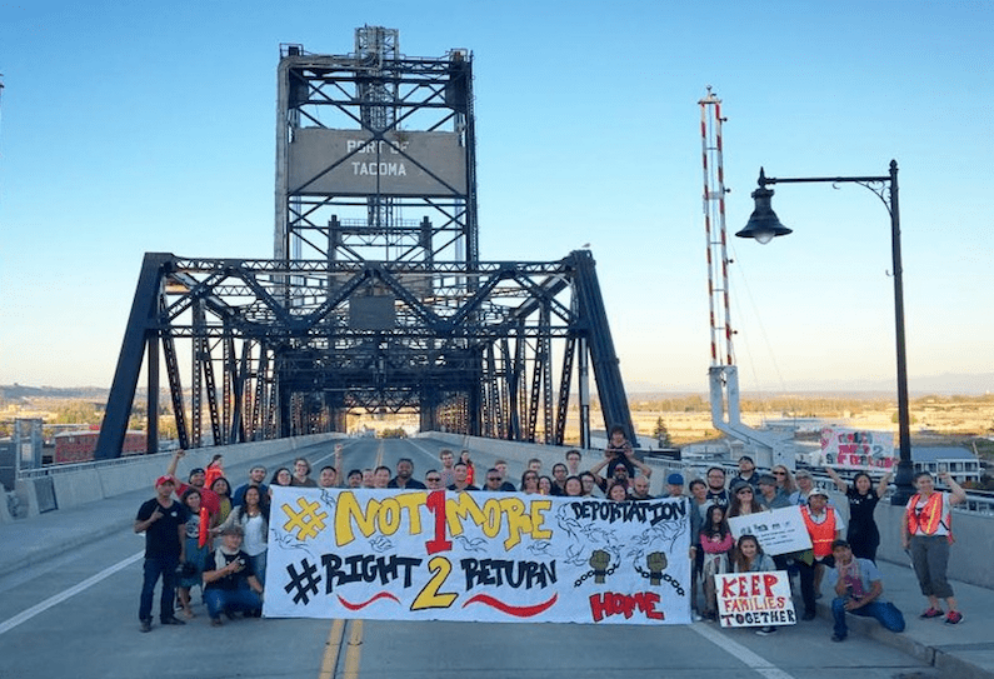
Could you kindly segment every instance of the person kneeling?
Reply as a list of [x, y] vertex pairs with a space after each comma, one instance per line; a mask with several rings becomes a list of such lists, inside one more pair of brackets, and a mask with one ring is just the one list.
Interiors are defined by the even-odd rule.
[[871, 560], [860, 558], [855, 558], [848, 542], [840, 539], [832, 542], [832, 551], [836, 566], [828, 574], [830, 585], [834, 586], [836, 597], [832, 602], [832, 611], [834, 620], [833, 641], [840, 642], [846, 639], [848, 632], [845, 616], [846, 612], [861, 616], [875, 617], [888, 631], [901, 632], [905, 630], [905, 620], [899, 609], [882, 598], [883, 589], [881, 573]]
[[204, 587], [204, 594], [212, 626], [218, 626], [222, 624], [220, 617], [222, 612], [229, 614], [239, 609], [252, 617], [261, 616], [263, 587], [255, 575], [249, 555], [240, 550], [244, 534], [242, 527], [238, 525], [228, 525], [222, 531], [222, 545], [207, 557], [203, 575]]

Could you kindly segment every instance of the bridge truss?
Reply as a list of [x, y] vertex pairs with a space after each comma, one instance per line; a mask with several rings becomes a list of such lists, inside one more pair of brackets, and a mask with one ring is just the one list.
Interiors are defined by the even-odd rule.
[[[503, 439], [563, 444], [570, 407], [578, 407], [580, 446], [589, 447], [591, 370], [606, 426], [621, 425], [634, 441], [634, 432], [591, 252], [581, 249], [556, 262], [481, 262], [478, 251], [471, 53], [453, 49], [440, 59], [403, 57], [396, 30], [367, 26], [357, 30], [354, 54], [314, 56], [298, 45], [283, 45], [278, 73], [275, 252], [272, 260], [196, 259], [149, 252], [142, 268], [96, 454], [99, 459], [119, 456], [143, 364], [147, 374], [148, 413], [159, 413], [160, 363], [164, 367], [181, 447], [218, 445], [345, 429], [347, 412], [420, 412], [421, 430], [441, 430]], [[157, 444], [156, 417], [149, 417], [149, 451]]]
[[[426, 267], [400, 262], [329, 263], [321, 261], [186, 259], [169, 254], [147, 253], [142, 268], [98, 446], [99, 457], [111, 457], [123, 439], [143, 362], [147, 370], [147, 413], [159, 412], [160, 354], [166, 375], [181, 447], [195, 447], [209, 442], [224, 444], [343, 429], [346, 411], [420, 412], [422, 428], [515, 440], [563, 444], [573, 388], [577, 388], [581, 443], [589, 442], [589, 401], [587, 386], [591, 367], [605, 421], [631, 427], [630, 417], [591, 253], [581, 249], [556, 262], [486, 262], [469, 269], [454, 264]], [[188, 387], [180, 377], [182, 364], [193, 366]], [[149, 418], [150, 440], [156, 440], [155, 418]], [[329, 295], [328, 280], [333, 278], [341, 283]], [[295, 280], [292, 297], [283, 281]]]

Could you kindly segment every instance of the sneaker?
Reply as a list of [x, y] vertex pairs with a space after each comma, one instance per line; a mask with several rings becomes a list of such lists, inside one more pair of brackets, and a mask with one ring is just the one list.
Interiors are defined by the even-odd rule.
[[181, 626], [186, 624], [184, 621], [179, 619], [174, 616], [165, 618], [160, 621], [162, 625], [177, 625]]
[[144, 619], [140, 621], [140, 631], [143, 633], [147, 633], [151, 631], [152, 627], [152, 621], [149, 619]]
[[816, 611], [806, 611], [802, 616], [802, 621], [810, 621], [816, 619]]
[[777, 628], [772, 626], [764, 626], [755, 631], [757, 635], [765, 636], [773, 634], [777, 632]]
[[951, 611], [947, 614], [944, 623], [954, 625], [962, 622], [963, 616], [960, 612], [956, 611]]
[[211, 623], [210, 623], [212, 627], [219, 627], [223, 625], [223, 624], [222, 620], [218, 617], [214, 618], [211, 618]]
[[933, 607], [931, 607], [918, 616], [922, 619], [930, 619], [934, 618], [941, 617], [943, 614], [941, 610]]
[[842, 642], [846, 640], [847, 636], [835, 634], [830, 638], [834, 642]]
[[692, 613], [692, 618], [694, 622], [699, 622], [703, 620], [702, 616], [701, 615], [697, 613]]

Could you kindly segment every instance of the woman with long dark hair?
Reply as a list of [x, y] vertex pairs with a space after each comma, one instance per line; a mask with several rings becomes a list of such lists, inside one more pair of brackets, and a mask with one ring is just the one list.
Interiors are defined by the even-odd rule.
[[700, 543], [704, 556], [702, 579], [704, 588], [705, 608], [703, 615], [706, 619], [717, 620], [716, 594], [713, 575], [723, 573], [727, 573], [729, 569], [728, 553], [734, 548], [734, 540], [726, 518], [725, 509], [720, 505], [714, 504], [707, 511], [705, 521], [700, 533]]
[[[733, 569], [734, 573], [767, 572], [777, 570], [772, 558], [764, 553], [756, 537], [749, 534], [743, 534], [738, 538], [733, 561]], [[765, 626], [759, 628], [756, 633], [762, 635], [774, 634], [778, 629], [774, 626]]]
[[727, 517], [730, 518], [757, 513], [763, 511], [762, 507], [755, 498], [755, 492], [752, 485], [748, 484], [739, 484], [733, 494], [730, 503]]
[[253, 570], [261, 583], [265, 584], [265, 577], [268, 537], [268, 526], [270, 511], [267, 495], [262, 494], [257, 486], [250, 486], [245, 492], [243, 504], [233, 509], [225, 523], [216, 529], [217, 534], [229, 525], [240, 525], [244, 532], [242, 550], [251, 557]]
[[869, 559], [875, 563], [877, 550], [880, 543], [880, 533], [874, 518], [874, 512], [878, 503], [886, 494], [891, 476], [889, 472], [882, 476], [875, 489], [869, 475], [864, 472], [856, 472], [851, 485], [846, 483], [834, 469], [825, 466], [825, 470], [832, 479], [839, 491], [846, 495], [849, 504], [850, 518], [847, 533], [847, 540], [855, 557]]

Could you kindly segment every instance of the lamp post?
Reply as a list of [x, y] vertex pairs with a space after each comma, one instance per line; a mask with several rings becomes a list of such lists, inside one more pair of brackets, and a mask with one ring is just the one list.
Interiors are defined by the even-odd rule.
[[900, 455], [895, 482], [897, 490], [892, 499], [893, 504], [905, 505], [913, 492], [913, 465], [911, 455], [909, 398], [908, 394], [903, 289], [903, 272], [901, 260], [900, 223], [898, 196], [898, 167], [896, 161], [892, 160], [889, 167], [889, 174], [884, 176], [828, 177], [800, 178], [768, 178], [761, 167], [758, 183], [760, 187], [751, 194], [755, 201], [755, 208], [746, 226], [736, 233], [737, 237], [756, 239], [760, 244], [766, 244], [776, 237], [790, 234], [792, 230], [782, 225], [771, 207], [771, 197], [775, 192], [766, 185], [792, 183], [855, 183], [867, 188], [880, 198], [890, 214], [893, 270], [896, 342], [899, 442]]

